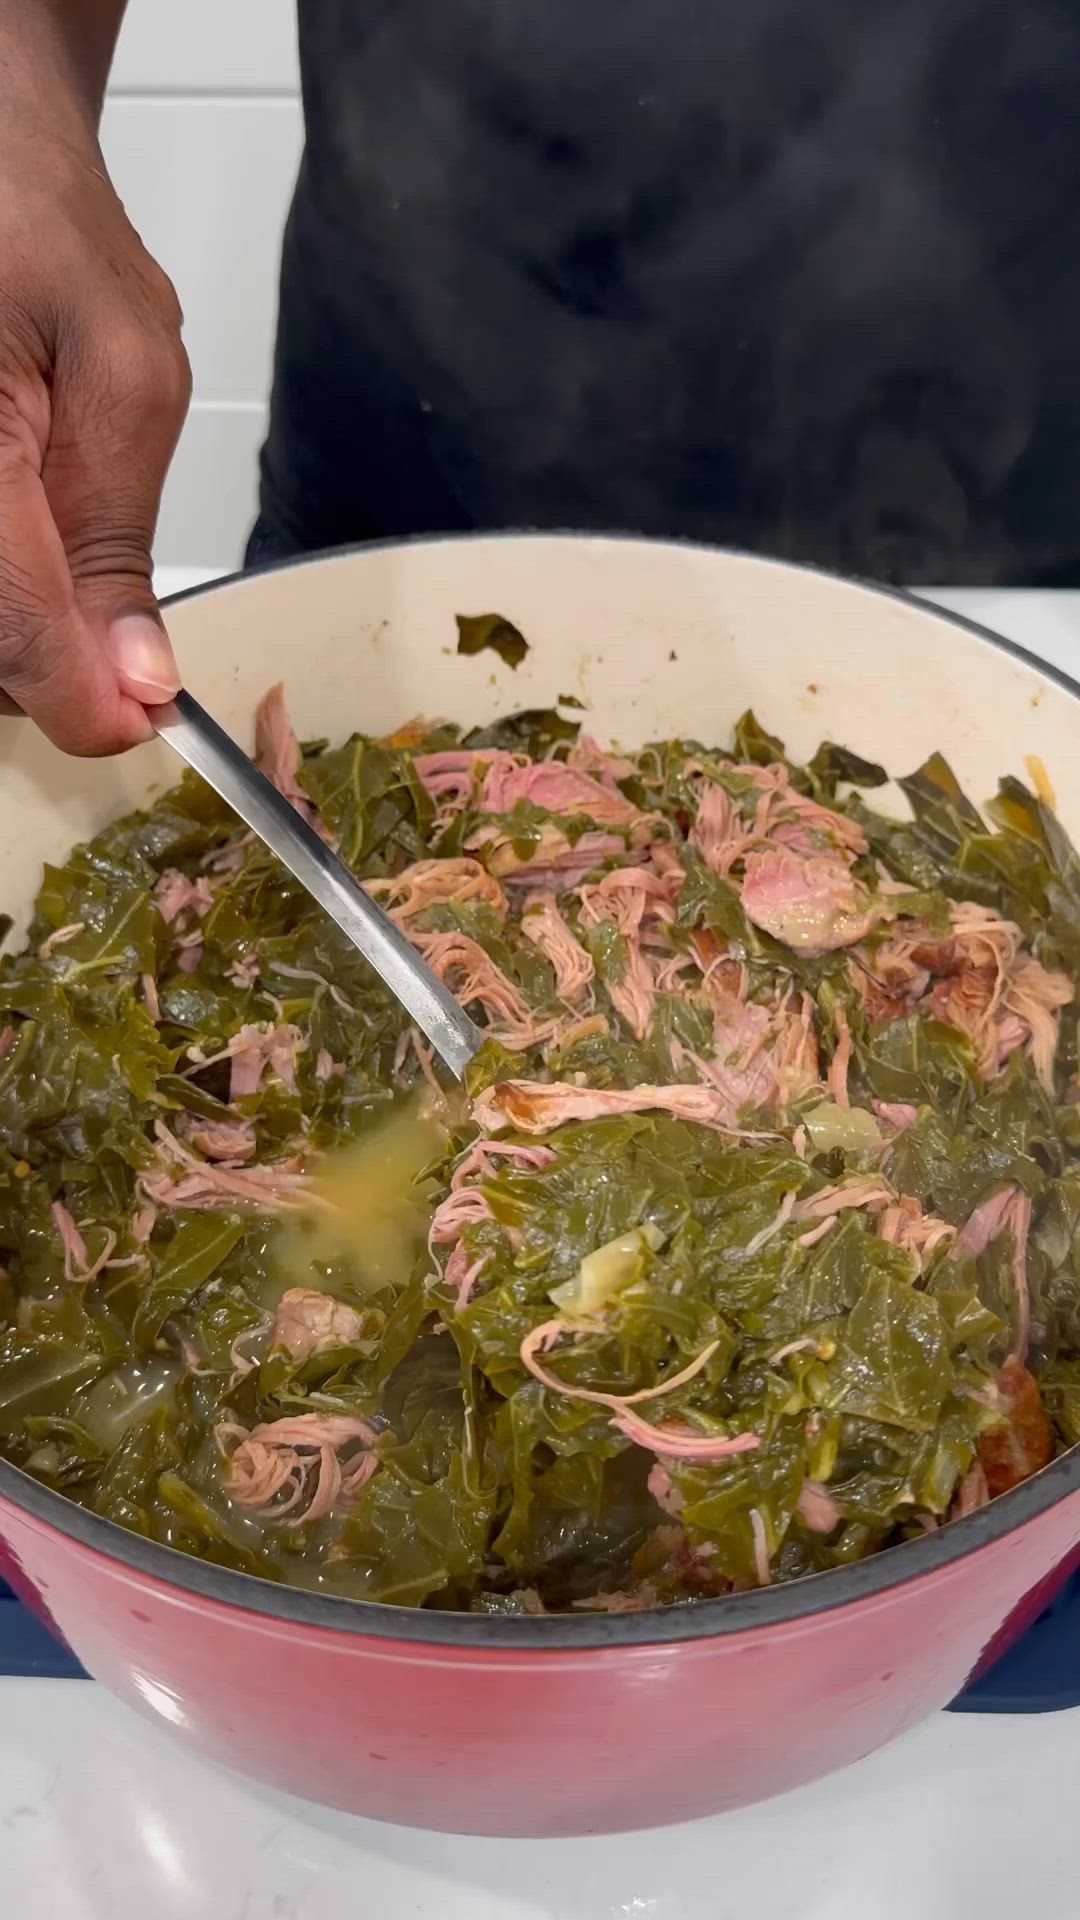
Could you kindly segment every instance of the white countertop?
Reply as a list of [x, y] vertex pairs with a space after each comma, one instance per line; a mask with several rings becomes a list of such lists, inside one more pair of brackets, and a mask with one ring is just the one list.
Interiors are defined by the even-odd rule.
[[[1073, 1837], [1080, 1756], [1080, 1710], [1030, 1718], [942, 1714], [843, 1773], [775, 1801], [720, 1819], [619, 1839], [508, 1843], [425, 1834], [346, 1819], [222, 1774], [86, 1681], [0, 1680], [0, 1910], [47, 1920], [348, 1920], [891, 1920], [1013, 1920], [1021, 1912], [1046, 1920], [1072, 1920], [1080, 1908]], [[964, 591], [933, 595], [1080, 677], [1080, 593]], [[162, 595], [198, 583], [210, 570], [162, 569], [156, 582]]]

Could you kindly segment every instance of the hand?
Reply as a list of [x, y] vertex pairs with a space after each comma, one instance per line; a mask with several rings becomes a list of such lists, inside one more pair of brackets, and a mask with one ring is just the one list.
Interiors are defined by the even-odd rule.
[[95, 145], [13, 135], [0, 129], [0, 562], [0, 681], [4, 710], [28, 714], [59, 747], [82, 756], [116, 752], [151, 737], [145, 707], [168, 700], [181, 684], [152, 590], [151, 550], [162, 487], [190, 398], [190, 372], [180, 333], [182, 316], [171, 282], [143, 248], [105, 174]]

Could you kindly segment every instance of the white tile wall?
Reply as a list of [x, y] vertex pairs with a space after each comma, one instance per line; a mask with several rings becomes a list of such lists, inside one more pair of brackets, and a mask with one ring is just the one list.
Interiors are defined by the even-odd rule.
[[174, 279], [184, 308], [186, 339], [195, 377], [192, 409], [165, 491], [156, 549], [158, 564], [227, 567], [237, 564], [254, 510], [257, 452], [264, 428], [273, 338], [280, 238], [302, 145], [293, 0], [129, 0], [103, 120], [102, 144], [114, 182], [142, 239]]

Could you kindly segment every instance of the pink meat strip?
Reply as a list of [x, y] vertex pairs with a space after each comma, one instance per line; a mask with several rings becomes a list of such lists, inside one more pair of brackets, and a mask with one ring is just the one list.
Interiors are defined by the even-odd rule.
[[865, 937], [878, 918], [872, 903], [838, 856], [797, 854], [791, 851], [770, 848], [747, 856], [741, 900], [746, 915], [758, 926], [795, 951], [813, 954], [853, 945]]
[[712, 782], [705, 782], [702, 788], [689, 836], [691, 844], [712, 871], [726, 876], [735, 861], [743, 857], [753, 843], [755, 836], [747, 827], [733, 801], [724, 788]]
[[1024, 1189], [1010, 1185], [979, 1204], [959, 1232], [953, 1247], [953, 1256], [959, 1258], [967, 1255], [978, 1257], [1002, 1232], [1009, 1231], [1012, 1245], [1012, 1274], [1016, 1308], [1016, 1319], [1012, 1344], [1005, 1364], [1025, 1364], [1030, 1338], [1030, 1290], [1027, 1269], [1027, 1250], [1032, 1211], [1031, 1198]]
[[559, 909], [555, 894], [547, 889], [528, 894], [523, 904], [521, 915], [521, 934], [550, 962], [555, 974], [556, 992], [565, 1005], [572, 1007], [587, 999], [594, 975], [594, 965], [591, 957], [572, 932]]
[[758, 1139], [772, 1136], [737, 1129], [730, 1124], [728, 1102], [714, 1089], [694, 1085], [641, 1086], [628, 1090], [602, 1090], [556, 1082], [546, 1084], [518, 1080], [501, 1082], [486, 1090], [474, 1103], [473, 1120], [484, 1131], [507, 1127], [529, 1134], [544, 1134], [570, 1121], [585, 1122], [616, 1113], [659, 1111], [741, 1138]]
[[880, 1101], [875, 1099], [871, 1103], [872, 1110], [883, 1132], [891, 1142], [918, 1120], [918, 1107], [910, 1103]]
[[358, 1416], [302, 1414], [256, 1425], [250, 1432], [235, 1422], [222, 1422], [215, 1433], [226, 1460], [225, 1486], [230, 1499], [268, 1519], [279, 1520], [302, 1505], [290, 1524], [307, 1525], [335, 1510], [347, 1512], [379, 1466], [373, 1449], [377, 1435], [369, 1423]]
[[140, 1172], [137, 1183], [142, 1200], [155, 1208], [199, 1210], [248, 1206], [264, 1212], [301, 1211], [329, 1203], [311, 1191], [301, 1158], [295, 1155], [272, 1163], [241, 1168], [221, 1166], [202, 1159], [187, 1149], [161, 1121], [154, 1123], [160, 1166]]
[[363, 1329], [363, 1319], [352, 1307], [319, 1290], [308, 1288], [291, 1288], [284, 1293], [275, 1312], [269, 1332], [268, 1348], [284, 1349], [298, 1365], [320, 1353], [352, 1345], [359, 1339]]
[[331, 838], [317, 807], [301, 784], [302, 757], [298, 741], [287, 712], [283, 684], [279, 682], [270, 688], [255, 710], [255, 761], [260, 769], [277, 789], [317, 832], [329, 842]]
[[116, 1233], [106, 1231], [104, 1247], [94, 1262], [90, 1264], [85, 1241], [68, 1208], [60, 1200], [52, 1203], [51, 1214], [60, 1238], [64, 1257], [64, 1276], [67, 1281], [86, 1284], [96, 1279], [108, 1263], [117, 1243]]
[[467, 1226], [484, 1223], [493, 1217], [486, 1197], [479, 1187], [469, 1184], [452, 1191], [440, 1203], [433, 1214], [429, 1235], [429, 1246], [449, 1245], [457, 1241]]
[[493, 1162], [499, 1159], [506, 1159], [529, 1171], [540, 1170], [552, 1164], [558, 1157], [554, 1149], [520, 1142], [480, 1139], [475, 1142], [458, 1162], [451, 1176], [451, 1189], [457, 1191], [473, 1178], [491, 1179], [496, 1171]]
[[627, 1438], [666, 1457], [703, 1461], [716, 1461], [756, 1449], [761, 1444], [757, 1434], [745, 1433], [726, 1438], [699, 1433], [683, 1419], [660, 1428], [633, 1413], [635, 1406], [684, 1387], [703, 1370], [720, 1343], [714, 1340], [677, 1374], [653, 1386], [624, 1395], [571, 1386], [549, 1372], [535, 1357], [553, 1346], [563, 1334], [577, 1335], [601, 1330], [600, 1323], [574, 1322], [556, 1319], [534, 1328], [521, 1343], [520, 1357], [528, 1372], [551, 1392], [612, 1410], [612, 1426]]
[[257, 954], [251, 952], [232, 961], [226, 969], [226, 976], [243, 991], [252, 987], [258, 979], [260, 971], [260, 962]]
[[477, 1281], [487, 1263], [487, 1255], [483, 1254], [470, 1264], [464, 1243], [459, 1241], [453, 1249], [447, 1262], [443, 1278], [455, 1293], [455, 1311], [460, 1312], [468, 1303]]
[[161, 1018], [161, 1009], [155, 977], [151, 973], [146, 973], [141, 976], [144, 1003], [149, 1017], [155, 1024], [159, 1023]]
[[793, 1211], [793, 1218], [799, 1221], [821, 1221], [835, 1216], [842, 1210], [867, 1207], [872, 1210], [891, 1205], [896, 1197], [891, 1188], [879, 1180], [865, 1177], [827, 1186], [815, 1193], [798, 1200]]

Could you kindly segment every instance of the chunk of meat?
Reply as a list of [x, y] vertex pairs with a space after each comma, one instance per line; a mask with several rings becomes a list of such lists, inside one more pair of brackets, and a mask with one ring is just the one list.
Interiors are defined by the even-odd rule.
[[594, 964], [591, 957], [574, 935], [560, 911], [555, 894], [547, 889], [527, 895], [522, 907], [521, 930], [524, 937], [539, 950], [550, 963], [555, 973], [556, 992], [565, 1005], [573, 1007], [588, 998], [594, 974]]
[[309, 1288], [291, 1288], [284, 1293], [275, 1312], [269, 1333], [268, 1346], [285, 1350], [297, 1364], [302, 1364], [315, 1355], [354, 1344], [361, 1336], [364, 1321], [352, 1307], [324, 1292]]
[[843, 1516], [838, 1504], [822, 1482], [807, 1477], [803, 1484], [796, 1505], [796, 1512], [808, 1531], [822, 1535], [830, 1533], [841, 1523]]
[[1014, 1358], [1007, 1361], [998, 1376], [997, 1389], [1004, 1417], [1001, 1423], [985, 1430], [978, 1441], [978, 1457], [986, 1478], [987, 1490], [991, 1498], [1009, 1490], [1049, 1463], [1054, 1456], [1054, 1437], [1037, 1382], [1020, 1360]]
[[918, 1120], [919, 1112], [917, 1105], [903, 1102], [887, 1102], [874, 1099], [871, 1103], [872, 1110], [884, 1134], [889, 1141], [894, 1140]]
[[263, 1074], [268, 1066], [291, 1092], [296, 1092], [296, 1058], [307, 1044], [299, 1028], [289, 1023], [265, 1024], [260, 1025], [244, 1024], [219, 1052], [206, 1056], [197, 1045], [188, 1046], [188, 1059], [193, 1064], [186, 1070], [190, 1076], [224, 1060], [231, 1062], [229, 1097], [231, 1101], [258, 1092]]
[[243, 1026], [230, 1044], [227, 1055], [231, 1061], [229, 1101], [256, 1093], [260, 1087], [264, 1071], [269, 1068], [290, 1092], [296, 1092], [296, 1058], [306, 1044], [299, 1028], [289, 1023], [264, 1026]]
[[277, 1522], [292, 1513], [291, 1525], [307, 1525], [334, 1511], [347, 1512], [380, 1464], [372, 1450], [377, 1436], [369, 1423], [358, 1416], [301, 1414], [257, 1425], [249, 1431], [237, 1422], [223, 1422], [214, 1430], [225, 1460], [224, 1485], [231, 1500]]
[[606, 785], [591, 775], [569, 765], [555, 761], [527, 762], [523, 764], [507, 764], [506, 759], [490, 766], [484, 780], [481, 802], [484, 811], [502, 814], [509, 813], [523, 800], [543, 811], [558, 815], [585, 815], [599, 826], [625, 826], [641, 818], [640, 810], [613, 785]]
[[585, 1122], [615, 1113], [665, 1111], [681, 1119], [744, 1138], [770, 1137], [731, 1126], [729, 1102], [716, 1089], [695, 1085], [641, 1086], [627, 1090], [602, 1090], [556, 1082], [503, 1081], [483, 1092], [473, 1105], [473, 1120], [484, 1131], [508, 1126], [529, 1134], [542, 1135], [570, 1121]]
[[162, 872], [154, 887], [154, 901], [165, 923], [170, 926], [184, 913], [193, 913], [201, 919], [214, 904], [213, 884], [204, 876], [193, 881], [176, 869], [169, 868]]
[[877, 918], [873, 903], [839, 858], [827, 856], [802, 856], [787, 850], [768, 849], [748, 855], [741, 898], [744, 910], [753, 923], [799, 953], [819, 953], [853, 945], [864, 938]]

